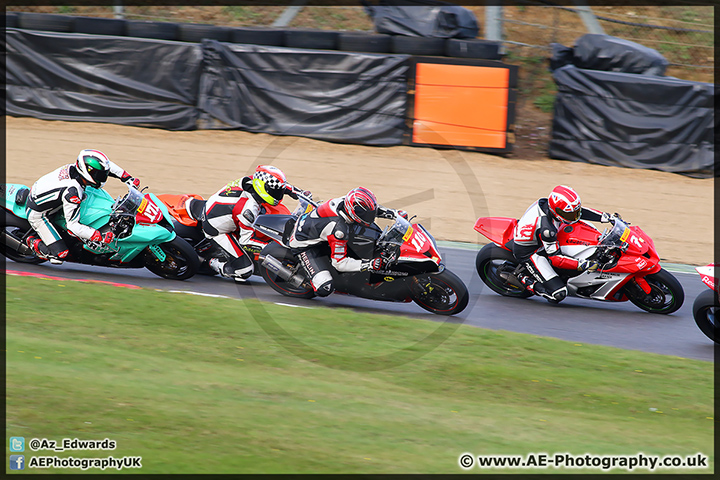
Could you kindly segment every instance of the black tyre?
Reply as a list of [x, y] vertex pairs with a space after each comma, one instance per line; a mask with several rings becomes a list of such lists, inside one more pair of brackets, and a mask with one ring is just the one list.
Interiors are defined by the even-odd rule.
[[17, 28], [18, 26], [18, 14], [15, 12], [6, 12], [5, 15], [5, 24], [6, 28]]
[[445, 44], [445, 55], [451, 57], [499, 60], [503, 57], [500, 53], [500, 43], [481, 39], [448, 39]]
[[216, 40], [220, 42], [229, 42], [230, 38], [230, 32], [229, 28], [205, 24], [179, 24], [178, 29], [178, 40], [186, 42], [201, 43], [203, 39], [209, 39]]
[[481, 279], [490, 289], [499, 294], [504, 296], [520, 298], [527, 298], [533, 295], [530, 291], [508, 282], [502, 275], [506, 274], [509, 275], [516, 269], [518, 262], [515, 258], [512, 253], [492, 243], [484, 246], [478, 253], [476, 259], [476, 269]]
[[720, 343], [716, 333], [717, 326], [716, 321], [716, 316], [720, 310], [720, 304], [717, 293], [712, 290], [706, 290], [697, 296], [693, 304], [693, 316], [697, 325], [704, 334], [710, 339], [717, 343]]
[[126, 35], [126, 21], [122, 19], [110, 18], [84, 17], [75, 17], [74, 30], [77, 33], [96, 34], [101, 35], [124, 36]]
[[384, 34], [372, 34], [357, 32], [340, 32], [338, 39], [338, 50], [344, 51], [357, 52], [382, 53], [389, 53], [392, 49], [392, 36]]
[[284, 44], [287, 47], [309, 49], [318, 49], [333, 50], [337, 48], [338, 32], [334, 31], [312, 30], [286, 30]]
[[[296, 298], [313, 298], [315, 295], [313, 288], [299, 287], [294, 287], [288, 284], [288, 282], [268, 270], [265, 266], [259, 265], [260, 274], [267, 284], [275, 291], [285, 296]], [[297, 264], [297, 260], [292, 256], [288, 250], [277, 244], [272, 243], [264, 248], [262, 254], [268, 254], [279, 260], [287, 267], [291, 269], [295, 268]]]
[[285, 30], [281, 29], [263, 28], [239, 27], [241, 28], [232, 28], [230, 31], [230, 42], [234, 43], [273, 46], [284, 46]]
[[462, 312], [468, 304], [469, 298], [469, 294], [467, 288], [460, 278], [449, 270], [444, 270], [443, 272], [417, 278], [418, 283], [413, 285], [411, 289], [413, 301], [422, 308], [432, 313], [440, 315], [453, 315]]
[[148, 270], [157, 275], [164, 278], [178, 280], [185, 280], [193, 276], [198, 271], [200, 262], [196, 253], [189, 243], [180, 237], [176, 237], [171, 241], [158, 245], [162, 250], [165, 255], [164, 261], [160, 261], [150, 248], [146, 249], [145, 258], [145, 265]]
[[73, 32], [75, 18], [70, 16], [50, 14], [34, 13], [20, 12], [18, 20], [18, 24], [20, 28], [24, 29], [61, 32]]
[[179, 28], [176, 23], [147, 21], [128, 21], [126, 25], [127, 36], [139, 38], [147, 38], [165, 40], [178, 40], [178, 34]]
[[630, 289], [626, 287], [625, 291], [629, 299], [633, 304], [646, 311], [651, 313], [662, 314], [669, 314], [678, 310], [682, 305], [684, 301], [684, 292], [681, 285], [675, 277], [664, 269], [654, 274], [647, 275], [645, 279], [651, 287], [651, 292], [647, 295], [638, 287]]
[[47, 261], [42, 259], [31, 253], [24, 255], [19, 252], [8, 243], [5, 237], [9, 237], [21, 243], [26, 235], [31, 229], [30, 225], [26, 220], [18, 218], [5, 212], [5, 221], [3, 227], [3, 237], [0, 243], [0, 252], [6, 257], [18, 263], [39, 264]]
[[443, 56], [445, 52], [445, 39], [432, 37], [411, 37], [399, 35], [394, 35], [392, 38], [392, 52], [401, 54], [439, 56]]

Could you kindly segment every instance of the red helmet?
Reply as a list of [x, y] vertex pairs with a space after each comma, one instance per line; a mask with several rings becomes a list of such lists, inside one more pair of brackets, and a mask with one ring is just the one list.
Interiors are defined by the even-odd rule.
[[571, 224], [576, 222], [580, 219], [581, 213], [581, 201], [579, 195], [571, 188], [560, 184], [553, 189], [548, 198], [548, 204], [551, 215], [558, 221]]
[[362, 187], [358, 187], [349, 191], [345, 197], [344, 204], [345, 210], [350, 219], [355, 222], [368, 226], [374, 222], [377, 212], [378, 205], [375, 195], [369, 190]]

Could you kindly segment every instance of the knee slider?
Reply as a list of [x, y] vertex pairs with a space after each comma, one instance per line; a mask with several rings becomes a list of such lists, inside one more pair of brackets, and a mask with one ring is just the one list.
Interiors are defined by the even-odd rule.
[[334, 290], [332, 275], [327, 271], [321, 271], [312, 277], [312, 282], [316, 295], [323, 297], [330, 295]]
[[249, 278], [253, 275], [254, 271], [254, 267], [251, 261], [250, 261], [244, 257], [240, 257], [233, 259], [226, 264], [225, 271], [230, 270], [229, 274], [240, 278], [245, 280]]
[[556, 290], [551, 294], [555, 300], [555, 301], [559, 302], [563, 300], [567, 295], [568, 291], [566, 286], [563, 286], [563, 287], [557, 290]]
[[321, 297], [325, 297], [333, 293], [334, 289], [332, 281], [328, 281], [316, 288], [315, 292], [317, 296]]

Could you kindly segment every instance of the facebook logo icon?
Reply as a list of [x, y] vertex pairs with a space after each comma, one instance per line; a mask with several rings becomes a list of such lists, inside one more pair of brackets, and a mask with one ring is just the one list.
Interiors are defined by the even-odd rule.
[[9, 448], [11, 452], [24, 452], [24, 449], [25, 441], [24, 437], [10, 437], [10, 444]]
[[10, 458], [10, 469], [13, 470], [24, 470], [24, 455], [11, 455]]

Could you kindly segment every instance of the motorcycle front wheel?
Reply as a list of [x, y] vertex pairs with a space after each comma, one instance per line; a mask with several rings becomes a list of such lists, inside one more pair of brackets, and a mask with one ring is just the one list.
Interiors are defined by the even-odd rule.
[[460, 278], [449, 270], [445, 270], [441, 273], [418, 277], [415, 282], [411, 287], [412, 298], [414, 302], [424, 309], [432, 313], [442, 315], [453, 315], [462, 312], [468, 304], [469, 298], [469, 294], [467, 288]]
[[632, 303], [643, 310], [651, 313], [662, 314], [669, 314], [678, 310], [682, 305], [684, 301], [684, 292], [682, 286], [679, 282], [672, 274], [662, 269], [656, 273], [648, 275], [644, 278], [650, 286], [651, 291], [648, 295], [638, 286], [635, 288], [626, 287], [625, 292]]
[[200, 264], [197, 254], [187, 241], [181, 238], [176, 236], [172, 241], [160, 244], [155, 247], [161, 249], [165, 257], [162, 261], [148, 248], [145, 254], [146, 268], [155, 274], [166, 279], [185, 280], [191, 277], [198, 271]]
[[717, 343], [720, 343], [715, 333], [717, 327], [716, 320], [716, 316], [720, 308], [720, 304], [718, 301], [717, 294], [712, 290], [706, 290], [697, 296], [693, 304], [693, 316], [697, 325], [704, 334], [710, 339]]

